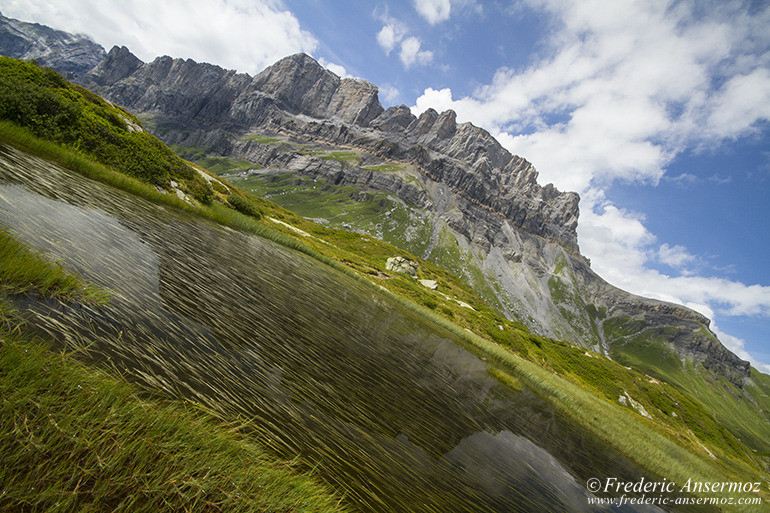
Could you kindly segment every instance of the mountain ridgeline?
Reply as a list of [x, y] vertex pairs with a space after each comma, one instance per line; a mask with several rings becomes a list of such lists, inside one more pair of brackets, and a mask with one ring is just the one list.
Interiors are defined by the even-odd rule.
[[406, 105], [382, 108], [375, 85], [360, 79], [340, 78], [304, 53], [287, 57], [254, 76], [203, 63], [164, 56], [146, 64], [122, 46], [101, 54], [90, 40], [60, 33], [70, 46], [40, 36], [41, 27], [0, 17], [0, 54], [29, 59], [37, 51], [38, 59], [112, 102], [138, 115], [149, 128], [167, 144], [203, 150], [204, 155], [242, 159], [252, 166], [242, 176], [280, 174], [327, 184], [384, 193], [409, 209], [416, 224], [400, 223], [402, 246], [418, 256], [437, 263], [469, 282], [482, 297], [512, 320], [520, 321], [534, 332], [572, 342], [694, 391], [693, 376], [704, 375], [709, 382], [726, 380], [738, 401], [752, 381], [753, 369], [719, 342], [705, 317], [682, 306], [636, 296], [608, 284], [591, 269], [589, 261], [579, 253], [577, 233], [579, 195], [537, 183], [537, 172], [530, 162], [505, 150], [488, 132], [469, 123], [457, 123], [455, 112], [427, 110], [417, 118]]
[[[577, 242], [578, 195], [537, 184], [537, 172], [531, 163], [508, 152], [486, 131], [469, 123], [457, 123], [454, 111], [439, 113], [429, 109], [416, 118], [405, 105], [383, 109], [378, 100], [376, 86], [362, 80], [337, 77], [304, 53], [287, 57], [254, 77], [195, 61], [161, 57], [148, 64], [140, 61], [126, 48], [114, 47], [100, 64], [79, 78], [80, 82], [116, 103], [144, 116], [162, 139], [170, 144], [205, 148], [208, 153], [240, 157], [261, 166], [284, 169], [332, 184], [385, 191], [426, 212], [432, 226], [430, 241], [422, 256], [440, 254], [449, 244], [460, 248], [461, 257], [454, 271], [469, 280], [477, 289], [493, 289], [492, 301], [510, 317], [529, 325], [534, 331], [612, 354], [643, 335], [646, 343], [658, 344], [682, 360], [699, 364], [739, 385], [749, 374], [749, 365], [724, 348], [708, 329], [709, 320], [685, 307], [630, 295], [606, 283], [590, 269], [589, 262], [580, 255]], [[296, 146], [273, 143], [283, 139], [294, 142], [323, 142], [333, 147], [361, 152], [366, 160], [358, 166], [296, 150]], [[373, 170], [385, 163], [402, 164], [417, 180]], [[479, 272], [463, 272], [470, 266]]]

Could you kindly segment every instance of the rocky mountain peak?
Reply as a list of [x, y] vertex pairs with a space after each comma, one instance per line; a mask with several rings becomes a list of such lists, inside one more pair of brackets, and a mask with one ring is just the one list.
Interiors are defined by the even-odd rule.
[[408, 128], [417, 118], [411, 113], [411, 109], [405, 105], [390, 107], [370, 123], [370, 127], [387, 132], [402, 132]]
[[408, 128], [409, 131], [418, 135], [426, 135], [431, 129], [438, 118], [438, 113], [433, 108], [429, 108], [421, 114]]
[[114, 46], [100, 63], [87, 74], [85, 80], [93, 82], [97, 87], [110, 86], [127, 77], [133, 73], [145, 63], [131, 53], [127, 47], [123, 46], [122, 47]]
[[29, 23], [5, 17], [0, 12], [0, 45], [2, 49], [2, 54], [14, 58], [27, 60], [35, 59], [41, 64], [52, 68], [69, 78], [74, 78], [82, 76], [102, 61], [106, 55], [104, 48], [84, 35], [72, 34], [35, 23]]
[[300, 53], [282, 59], [257, 75], [250, 87], [273, 98], [279, 107], [295, 114], [302, 114], [317, 118], [337, 118], [345, 122], [367, 127], [371, 120], [380, 115], [383, 111], [378, 99], [378, 88], [369, 82], [358, 79], [342, 79], [319, 64], [316, 60], [304, 53]]

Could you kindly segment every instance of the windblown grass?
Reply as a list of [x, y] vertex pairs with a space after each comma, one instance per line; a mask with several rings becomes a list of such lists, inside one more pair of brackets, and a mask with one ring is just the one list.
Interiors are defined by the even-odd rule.
[[[403, 277], [384, 282], [393, 298], [409, 309], [457, 335], [478, 353], [502, 364], [504, 370], [520, 380], [589, 429], [649, 470], [672, 479], [686, 474], [689, 468], [700, 473], [700, 467], [716, 469], [712, 463], [700, 456], [690, 454], [682, 444], [691, 445], [691, 441], [672, 442], [679, 435], [670, 432], [664, 437], [662, 426], [651, 426], [632, 412], [627, 412], [577, 385], [515, 354], [530, 357], [542, 354], [551, 357], [558, 353], [553, 341], [531, 335], [524, 330], [494, 315], [476, 301], [472, 301], [478, 312], [456, 307], [451, 321], [425, 305], [425, 299], [431, 292]], [[153, 187], [94, 163], [66, 149], [36, 138], [22, 131], [21, 147], [90, 177], [153, 201], [195, 214], [240, 231], [255, 234], [306, 254], [346, 274], [366, 283], [372, 283], [367, 262], [383, 259], [383, 243], [367, 239], [364, 255], [355, 255], [356, 250], [361, 248], [361, 241], [346, 243], [346, 237], [360, 236], [316, 226], [311, 227], [297, 220], [299, 226], [324, 239], [332, 232], [332, 245], [300, 240], [288, 233], [269, 228], [263, 223], [225, 206], [214, 203], [210, 206], [192, 205], [172, 195], [159, 192]], [[15, 142], [8, 136], [20, 133], [15, 126], [0, 123], [0, 140]], [[267, 215], [283, 216], [265, 201], [248, 196]], [[676, 448], [663, 454], [654, 449], [661, 438]], [[597, 423], [596, 419], [612, 418], [618, 415], [615, 422]], [[497, 323], [505, 324], [505, 331], [497, 331]], [[741, 473], [754, 473], [746, 464]], [[450, 277], [439, 277], [443, 283], [450, 284]], [[689, 462], [684, 468], [679, 465], [681, 461]], [[490, 323], [495, 325], [490, 329], [482, 329]], [[479, 332], [488, 336], [490, 340], [480, 337]], [[452, 287], [459, 295], [462, 290]]]
[[28, 342], [7, 334], [0, 336], [0, 478], [0, 511], [227, 511], [231, 512], [288, 511], [338, 512], [344, 510], [336, 499], [310, 475], [298, 472], [295, 461], [276, 462], [257, 445], [239, 433], [239, 425], [227, 425], [189, 405], [169, 404], [140, 398], [132, 387], [101, 372], [84, 367], [65, 355], [56, 354], [41, 345]]
[[[254, 431], [246, 423], [229, 424], [189, 404], [140, 398], [132, 385], [79, 363], [69, 354], [58, 354], [23, 335], [24, 325], [8, 303], [0, 301], [0, 511], [245, 511], [300, 511], [333, 512], [344, 511], [339, 501], [311, 475], [298, 471], [298, 461], [277, 461], [240, 431]], [[15, 239], [6, 230], [0, 230], [0, 292], [17, 293], [32, 290], [41, 295], [69, 300], [102, 302], [107, 296]]]
[[634, 412], [608, 401], [541, 366], [523, 358], [506, 348], [454, 323], [433, 311], [396, 294], [391, 294], [395, 301], [453, 334], [466, 344], [467, 349], [487, 359], [490, 365], [490, 374], [514, 390], [525, 386], [544, 399], [579, 425], [588, 430], [651, 473], [682, 485], [689, 480], [696, 482], [717, 482], [730, 481], [761, 482], [763, 505], [725, 506], [724, 511], [753, 512], [770, 510], [767, 504], [770, 500], [770, 479], [756, 467], [745, 461], [728, 458], [712, 459], [705, 450], [696, 451], [687, 448], [692, 447], [693, 441], [681, 439], [681, 433], [666, 432], [661, 425], [642, 418]]

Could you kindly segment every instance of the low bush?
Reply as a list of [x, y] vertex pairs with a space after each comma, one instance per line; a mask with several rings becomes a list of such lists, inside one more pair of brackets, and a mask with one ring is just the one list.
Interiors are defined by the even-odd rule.
[[235, 194], [231, 194], [227, 200], [230, 205], [239, 212], [257, 219], [261, 219], [263, 215], [260, 209], [245, 197]]

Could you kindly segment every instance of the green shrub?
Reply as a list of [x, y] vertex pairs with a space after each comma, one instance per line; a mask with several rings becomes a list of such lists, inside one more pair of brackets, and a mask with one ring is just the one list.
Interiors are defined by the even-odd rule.
[[[26, 62], [6, 57], [0, 57], [0, 118], [28, 129], [37, 136], [72, 148], [86, 154], [103, 164], [152, 184], [166, 185], [171, 178], [188, 181], [195, 177], [194, 170], [155, 137], [146, 132], [129, 129], [128, 121], [135, 126], [140, 126], [138, 119], [79, 86], [70, 84], [55, 71]], [[191, 190], [193, 196], [206, 197], [202, 190]]]
[[211, 185], [206, 181], [198, 177], [196, 177], [188, 182], [187, 183], [187, 192], [203, 205], [211, 205], [213, 198], [213, 190]]
[[246, 198], [242, 196], [234, 194], [231, 194], [228, 198], [228, 203], [239, 212], [257, 219], [261, 219], [263, 214], [259, 208]]

